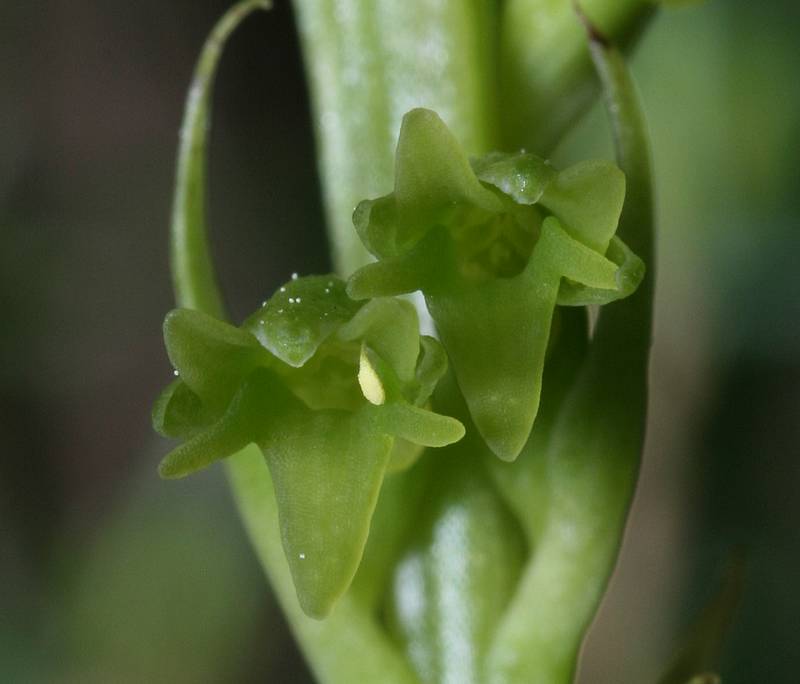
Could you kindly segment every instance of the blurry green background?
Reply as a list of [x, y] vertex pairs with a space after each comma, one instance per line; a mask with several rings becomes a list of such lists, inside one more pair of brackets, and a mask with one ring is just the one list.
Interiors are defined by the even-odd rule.
[[[310, 679], [239, 525], [219, 467], [182, 482], [160, 482], [154, 468], [169, 446], [150, 432], [149, 404], [171, 373], [159, 336], [162, 317], [171, 306], [166, 237], [175, 150], [185, 90], [202, 40], [228, 2], [91, 0], [73, 3], [36, 0], [0, 5], [0, 434], [0, 682], [306, 682]], [[694, 613], [712, 595], [732, 548], [744, 547], [749, 561], [744, 596], [722, 660], [725, 684], [795, 683], [800, 671], [800, 374], [800, 77], [800, 4], [788, 1], [712, 0], [699, 6], [662, 12], [633, 59], [654, 137], [660, 223], [656, 336], [650, 426], [642, 477], [618, 572], [585, 648], [582, 683], [654, 682]], [[211, 175], [212, 238], [230, 308], [239, 319], [293, 272], [319, 272], [328, 269], [306, 91], [290, 11], [281, 1], [273, 13], [250, 18], [228, 48], [220, 71], [214, 115]], [[611, 153], [602, 112], [596, 109], [557, 152], [557, 161]]]

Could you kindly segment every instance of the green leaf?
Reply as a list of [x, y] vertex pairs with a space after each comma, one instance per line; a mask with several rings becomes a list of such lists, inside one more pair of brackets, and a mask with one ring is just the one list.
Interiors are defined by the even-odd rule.
[[264, 357], [264, 353], [257, 341], [251, 334], [201, 312], [187, 309], [176, 309], [167, 314], [163, 326], [165, 343], [170, 360], [188, 387], [199, 396], [205, 406], [213, 413], [221, 413], [228, 404], [244, 378]]
[[285, 363], [293, 367], [301, 367], [314, 355], [317, 350], [333, 333], [354, 316], [361, 306], [360, 302], [355, 302], [346, 295], [344, 282], [335, 276], [326, 275], [322, 276], [309, 276], [293, 279], [281, 286], [267, 302], [244, 322], [242, 327], [249, 332], [271, 353]]

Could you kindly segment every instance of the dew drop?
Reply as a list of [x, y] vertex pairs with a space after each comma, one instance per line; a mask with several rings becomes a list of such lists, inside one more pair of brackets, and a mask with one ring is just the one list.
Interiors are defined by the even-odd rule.
[[299, 559], [304, 560], [306, 557], [305, 553], [300, 553], [299, 555]]
[[295, 300], [296, 303], [300, 303], [301, 302], [301, 298], [299, 297], [298, 296]]
[[291, 276], [292, 281], [293, 280], [295, 280], [298, 278], [298, 274], [297, 272], [293, 272]]
[[287, 287], [283, 286], [280, 288], [280, 292], [286, 292], [286, 288]]
[[180, 375], [178, 368], [173, 370], [173, 375], [177, 377], [178, 376]]

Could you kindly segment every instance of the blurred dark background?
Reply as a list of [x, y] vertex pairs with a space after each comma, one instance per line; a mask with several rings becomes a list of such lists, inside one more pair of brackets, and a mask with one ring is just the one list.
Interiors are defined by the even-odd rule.
[[[159, 481], [154, 468], [167, 446], [150, 432], [149, 405], [170, 374], [159, 331], [163, 315], [172, 305], [167, 256], [167, 233], [177, 138], [184, 97], [198, 49], [228, 1], [62, 2], [37, 0], [0, 5], [0, 476], [0, 682], [307, 682], [308, 675], [243, 534], [219, 468], [178, 483]], [[800, 667], [800, 293], [796, 269], [800, 258], [800, 88], [797, 40], [800, 10], [794, 1], [711, 0], [703, 5], [661, 13], [634, 60], [654, 139], [661, 233], [651, 421], [642, 478], [618, 572], [585, 649], [582, 682], [653, 682], [699, 607], [712, 596], [731, 549], [744, 547], [748, 560], [744, 596], [722, 660], [726, 684], [795, 683]], [[297, 41], [287, 2], [277, 2], [275, 11], [250, 18], [226, 50], [216, 89], [211, 156], [211, 236], [233, 318], [240, 319], [291, 273], [328, 270], [308, 102]], [[562, 147], [557, 160], [611, 154], [602, 112], [596, 109]]]

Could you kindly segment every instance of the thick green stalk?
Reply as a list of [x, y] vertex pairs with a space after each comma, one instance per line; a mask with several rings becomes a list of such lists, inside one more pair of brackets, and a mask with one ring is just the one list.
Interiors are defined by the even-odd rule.
[[556, 422], [551, 440], [541, 455], [547, 495], [546, 517], [533, 555], [505, 621], [498, 631], [490, 662], [493, 683], [565, 684], [574, 678], [580, 646], [613, 571], [637, 477], [645, 426], [647, 387], [647, 363], [650, 345], [653, 269], [653, 229], [649, 148], [646, 129], [635, 90], [620, 53], [592, 32], [592, 54], [601, 79], [617, 148], [618, 162], [626, 174], [628, 190], [619, 233], [647, 262], [650, 272], [634, 296], [603, 308], [585, 364]]
[[482, 154], [499, 144], [493, 76], [495, 71], [494, 36], [496, 28], [495, 3], [491, 0], [447, 0], [439, 3], [422, 0], [293, 0], [310, 84], [323, 190], [335, 268], [346, 276], [370, 259], [354, 231], [351, 216], [358, 201], [385, 194], [392, 189], [394, 152], [402, 116], [415, 106], [436, 110], [471, 154]]

